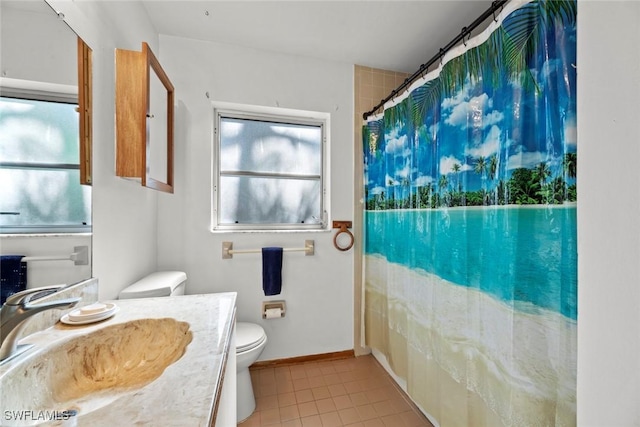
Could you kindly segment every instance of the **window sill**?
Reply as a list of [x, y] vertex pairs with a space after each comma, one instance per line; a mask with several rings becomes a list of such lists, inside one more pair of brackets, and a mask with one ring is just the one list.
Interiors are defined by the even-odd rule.
[[327, 233], [332, 231], [326, 228], [322, 229], [310, 229], [306, 230], [300, 229], [281, 229], [259, 230], [237, 229], [210, 229], [211, 234], [265, 234], [269, 233], [282, 234], [291, 234], [314, 233]]
[[70, 233], [52, 232], [54, 233], [26, 233], [0, 234], [0, 239], [9, 238], [32, 238], [55, 237], [92, 237], [92, 232]]

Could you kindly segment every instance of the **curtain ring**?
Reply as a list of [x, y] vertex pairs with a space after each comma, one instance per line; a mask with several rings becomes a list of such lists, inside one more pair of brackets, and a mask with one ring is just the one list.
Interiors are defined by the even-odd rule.
[[442, 65], [443, 61], [443, 59], [445, 52], [443, 48], [440, 48], [439, 52], [440, 58], [440, 65]]
[[[348, 230], [346, 225], [345, 224], [341, 224], [340, 226], [340, 230], [335, 234], [333, 239], [333, 243], [336, 248], [337, 249], [341, 251], [347, 251], [353, 247], [354, 243], [354, 239], [355, 241], [353, 234]], [[341, 233], [345, 233], [349, 236], [350, 240], [350, 241], [348, 245], [343, 247], [343, 246], [338, 245], [337, 239], [340, 234], [343, 234]]]
[[467, 45], [465, 41], [465, 34], [467, 31], [467, 27], [463, 27], [461, 31], [463, 45], [466, 47]]

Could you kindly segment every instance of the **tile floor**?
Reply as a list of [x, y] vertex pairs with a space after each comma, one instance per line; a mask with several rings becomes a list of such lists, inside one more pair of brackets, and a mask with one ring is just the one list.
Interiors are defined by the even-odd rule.
[[433, 427], [423, 414], [411, 404], [406, 396], [374, 358], [371, 355], [331, 361], [311, 362], [266, 368], [251, 368], [251, 374], [257, 406], [255, 411], [247, 420], [237, 425], [241, 427], [276, 426], [289, 427], [335, 427], [341, 426], [358, 427]]

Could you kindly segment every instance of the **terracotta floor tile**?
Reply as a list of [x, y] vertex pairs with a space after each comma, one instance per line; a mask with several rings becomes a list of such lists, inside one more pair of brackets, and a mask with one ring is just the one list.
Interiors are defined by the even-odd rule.
[[261, 385], [256, 396], [256, 397], [260, 397], [273, 395], [277, 394], [277, 390], [275, 382], [274, 383], [265, 385]]
[[364, 422], [364, 426], [367, 427], [385, 427], [385, 426], [381, 420], [382, 419], [376, 418], [374, 419], [368, 420]]
[[317, 377], [317, 376], [321, 376], [322, 374], [321, 370], [316, 366], [310, 366], [306, 368], [305, 367], [306, 374], [308, 378]]
[[315, 400], [325, 399], [331, 397], [331, 395], [328, 387], [324, 386], [316, 388], [312, 388], [312, 393], [314, 397], [314, 401]]
[[238, 427], [342, 427], [433, 427], [424, 416], [409, 403], [406, 396], [372, 356], [361, 357], [319, 362], [310, 362], [272, 368], [258, 368], [250, 370], [257, 405], [256, 411]]
[[358, 413], [355, 408], [346, 408], [348, 409], [343, 409], [338, 411], [340, 417], [343, 423], [344, 424], [348, 424], [353, 423], [361, 421], [360, 420]]
[[298, 409], [301, 418], [306, 417], [312, 415], [316, 415], [318, 414], [318, 410], [316, 405], [314, 401], [310, 402], [302, 403], [298, 404]]
[[267, 384], [274, 383], [275, 381], [275, 376], [274, 369], [270, 368], [266, 368], [268, 369], [264, 369], [260, 370], [260, 380], [262, 384]]
[[335, 373], [334, 373], [323, 376], [327, 385], [339, 384], [343, 382], [342, 381], [339, 375]]
[[296, 395], [292, 392], [288, 392], [290, 393], [286, 393], [278, 394], [278, 405], [281, 407], [293, 405], [297, 404]]
[[307, 389], [307, 390], [296, 391], [295, 394], [297, 403], [302, 403], [309, 402], [314, 400], [313, 395], [311, 389]]
[[331, 365], [325, 365], [327, 366], [322, 366], [320, 369], [323, 375], [335, 374], [336, 372], [335, 368]]
[[348, 394], [349, 393], [350, 394], [362, 391], [358, 382], [359, 381], [349, 381], [351, 382], [346, 382], [345, 381], [344, 386]]
[[356, 406], [356, 409], [361, 420], [364, 421], [376, 418], [378, 418], [378, 416], [373, 406], [369, 404], [365, 405], [359, 406]]
[[330, 412], [328, 413], [320, 414], [321, 419], [323, 427], [341, 427], [343, 424], [337, 412]]
[[308, 378], [304, 377], [304, 378], [295, 379], [293, 380], [293, 384], [294, 390], [299, 391], [297, 390], [302, 390], [311, 388], [309, 382]]
[[293, 366], [290, 368], [291, 378], [293, 380], [302, 378], [306, 378], [306, 372], [305, 368], [301, 365], [299, 366]]
[[281, 381], [276, 381], [276, 389], [278, 394], [290, 392], [292, 392], [295, 390], [293, 384], [294, 383], [290, 380], [285, 380]]
[[371, 389], [364, 392], [370, 402], [373, 403], [383, 401], [388, 399], [388, 396], [384, 388], [376, 388], [375, 389]]
[[342, 384], [333, 384], [335, 385], [330, 385], [328, 388], [329, 391], [331, 396], [334, 397], [347, 394], [347, 392], [345, 388]]
[[359, 393], [350, 394], [349, 396], [353, 405], [353, 406], [357, 406], [364, 405], [370, 403], [365, 393], [366, 392], [357, 392]]
[[286, 421], [298, 419], [300, 418], [300, 412], [299, 414], [298, 406], [294, 404], [295, 405], [283, 407], [280, 408], [280, 417], [281, 421]]
[[269, 409], [264, 411], [260, 411], [261, 417], [261, 423], [262, 425], [266, 425], [280, 423], [280, 417], [279, 410], [280, 409], [277, 408], [273, 409]]
[[308, 381], [310, 386], [310, 388], [314, 388], [323, 386], [327, 386], [324, 377], [321, 375], [317, 376], [314, 376], [308, 377]]
[[273, 409], [278, 407], [278, 396], [274, 394], [275, 395], [260, 397], [256, 398], [256, 411], [261, 411], [269, 409]]
[[325, 399], [317, 400], [315, 401], [319, 414], [320, 414], [337, 411], [337, 409], [333, 399], [329, 398]]
[[322, 423], [321, 419], [319, 415], [312, 415], [314, 416], [305, 417], [301, 418], [302, 424], [303, 427], [322, 427]]
[[373, 406], [375, 410], [378, 417], [383, 417], [389, 415], [391, 415], [397, 413], [395, 408], [390, 400], [385, 400], [385, 401], [373, 403]]
[[334, 403], [336, 407], [338, 410], [345, 409], [349, 408], [354, 406], [349, 396], [347, 395], [343, 395], [345, 396], [338, 396], [333, 398]]

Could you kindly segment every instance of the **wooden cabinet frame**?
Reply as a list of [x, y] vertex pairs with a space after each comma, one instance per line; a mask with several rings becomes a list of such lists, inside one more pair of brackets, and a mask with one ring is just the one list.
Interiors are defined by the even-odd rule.
[[[141, 52], [128, 50], [116, 49], [116, 175], [128, 178], [139, 179], [142, 185], [161, 191], [173, 193], [173, 168], [174, 158], [173, 154], [174, 114], [174, 88], [159, 62], [147, 44], [143, 42]], [[149, 164], [151, 145], [151, 138], [157, 136], [149, 134], [149, 121], [153, 119], [153, 113], [150, 109], [150, 80], [152, 72], [156, 75], [166, 90], [167, 94], [166, 105], [167, 110], [166, 143], [166, 157], [167, 161], [166, 174], [166, 181], [151, 178]]]

